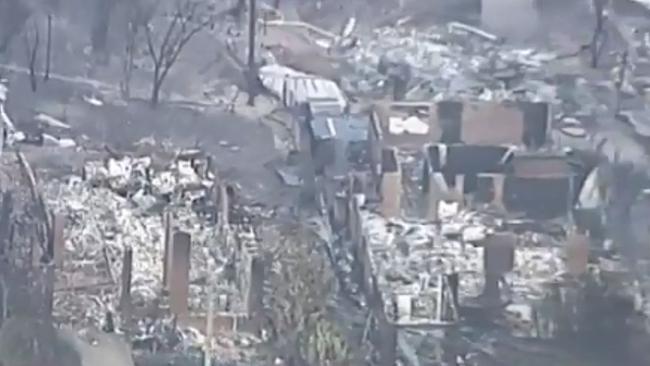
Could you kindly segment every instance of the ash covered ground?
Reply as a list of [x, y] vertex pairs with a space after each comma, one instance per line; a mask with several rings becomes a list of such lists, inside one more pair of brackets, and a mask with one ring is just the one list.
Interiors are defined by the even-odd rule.
[[[123, 365], [140, 364], [433, 365], [643, 365], [648, 363], [650, 300], [650, 248], [647, 243], [648, 181], [647, 85], [649, 4], [641, 0], [425, 0], [215, 1], [204, 0], [52, 1], [0, 0], [0, 95], [3, 136], [2, 174], [24, 184], [3, 184], [0, 230], [2, 296], [0, 340], [0, 365], [13, 366], [26, 359], [56, 365], [70, 361], [28, 347], [16, 358], [7, 357], [6, 346], [40, 338], [34, 332], [10, 330], [25, 317], [48, 329], [71, 328], [74, 333], [56, 332], [47, 342], [71, 344], [81, 366], [113, 354]], [[26, 302], [50, 305], [19, 308]], [[25, 291], [33, 277], [36, 291]], [[92, 336], [97, 329], [112, 335]]]

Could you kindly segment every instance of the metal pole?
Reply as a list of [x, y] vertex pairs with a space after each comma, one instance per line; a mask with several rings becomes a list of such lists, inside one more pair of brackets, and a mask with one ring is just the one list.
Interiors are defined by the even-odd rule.
[[256, 32], [256, 0], [250, 0], [249, 5], [249, 39], [248, 62], [248, 99], [247, 104], [250, 106], [254, 106], [256, 93], [256, 75], [255, 54], [256, 40], [255, 42]]

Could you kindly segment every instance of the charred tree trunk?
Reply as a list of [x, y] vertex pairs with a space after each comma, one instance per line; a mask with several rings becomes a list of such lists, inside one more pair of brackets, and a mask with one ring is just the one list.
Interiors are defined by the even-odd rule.
[[158, 105], [159, 104], [160, 96], [160, 90], [162, 85], [161, 70], [160, 66], [156, 65], [154, 69], [154, 76], [152, 85], [151, 104], [154, 107]]
[[592, 3], [595, 16], [595, 27], [590, 45], [591, 51], [591, 67], [594, 68], [598, 67], [600, 57], [606, 41], [606, 35], [604, 29], [604, 24], [606, 20], [605, 11], [607, 0], [593, 0]]
[[32, 51], [29, 64], [30, 78], [30, 85], [33, 92], [37, 92], [37, 81], [35, 67], [36, 67], [37, 53], [38, 49], [39, 39], [38, 31], [36, 31], [35, 36], [35, 44]]
[[52, 31], [52, 16], [50, 13], [47, 18], [47, 33], [46, 56], [46, 61], [45, 68], [44, 81], [48, 81], [50, 77], [51, 59], [51, 53]]
[[34, 28], [33, 44], [30, 38], [29, 33], [25, 33], [25, 42], [27, 54], [28, 63], [30, 80], [30, 86], [33, 92], [37, 91], [36, 65], [38, 53], [38, 49], [40, 42], [40, 37], [39, 30], [37, 25], [35, 25]]
[[121, 86], [122, 97], [126, 99], [130, 98], [130, 86], [132, 77], [134, 61], [135, 44], [135, 40], [137, 35], [137, 25], [133, 22], [129, 22], [127, 33], [127, 42], [124, 62], [123, 65], [123, 80]]
[[149, 24], [144, 26], [147, 48], [153, 62], [154, 70], [151, 99], [151, 105], [154, 107], [158, 104], [161, 87], [169, 72], [178, 59], [182, 51], [194, 36], [204, 29], [214, 24], [214, 17], [206, 13], [205, 9], [201, 8], [199, 3], [188, 0], [176, 3], [177, 7], [161, 41], [159, 46], [156, 45], [155, 37], [153, 33], [153, 27]]

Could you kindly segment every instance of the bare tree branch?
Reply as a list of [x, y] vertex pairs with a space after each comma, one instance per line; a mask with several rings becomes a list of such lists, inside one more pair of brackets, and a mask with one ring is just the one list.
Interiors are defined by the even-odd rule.
[[169, 45], [170, 39], [181, 16], [177, 13], [173, 18], [171, 23], [160, 46], [159, 61], [160, 62], [167, 49]]
[[154, 48], [154, 44], [153, 37], [151, 33], [151, 30], [149, 26], [145, 26], [145, 31], [148, 50], [149, 54], [156, 65], [158, 63], [156, 53]]
[[158, 102], [160, 89], [174, 64], [178, 61], [179, 57], [183, 50], [193, 37], [197, 35], [200, 31], [211, 25], [215, 21], [215, 16], [210, 14], [204, 15], [205, 11], [203, 5], [209, 4], [201, 0], [176, 0], [174, 9], [169, 17], [170, 21], [164, 36], [158, 47], [156, 47], [150, 23], [146, 27], [146, 38], [148, 51], [152, 59], [154, 66], [154, 73], [152, 89], [151, 102], [154, 107]]

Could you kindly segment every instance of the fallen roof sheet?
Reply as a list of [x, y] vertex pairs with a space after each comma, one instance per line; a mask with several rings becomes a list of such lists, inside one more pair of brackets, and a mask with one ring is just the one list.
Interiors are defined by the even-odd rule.
[[273, 64], [261, 67], [259, 71], [263, 85], [281, 99], [286, 94], [287, 102], [287, 106], [294, 106], [309, 102], [320, 103], [328, 103], [338, 106], [339, 112], [343, 112], [347, 104], [347, 101], [342, 91], [334, 81], [303, 73], [282, 65]]

